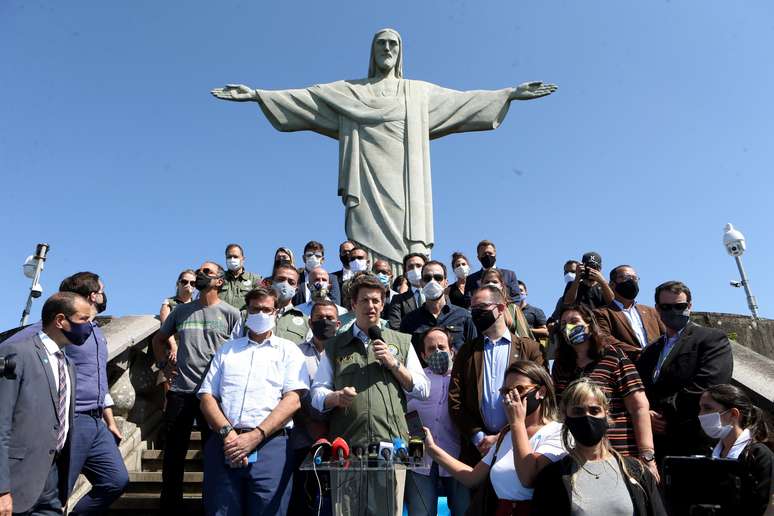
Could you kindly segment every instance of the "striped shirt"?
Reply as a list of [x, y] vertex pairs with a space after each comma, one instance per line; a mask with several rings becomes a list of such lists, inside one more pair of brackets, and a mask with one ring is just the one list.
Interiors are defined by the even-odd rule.
[[614, 449], [625, 456], [639, 456], [639, 450], [635, 437], [632, 419], [624, 404], [624, 398], [638, 391], [644, 390], [644, 386], [634, 365], [620, 349], [607, 345], [604, 350], [602, 357], [583, 368], [577, 368], [568, 375], [555, 366], [553, 372], [554, 381], [557, 395], [561, 394], [572, 381], [582, 377], [586, 377], [598, 384], [606, 395], [609, 403], [608, 418], [611, 423], [606, 436]]

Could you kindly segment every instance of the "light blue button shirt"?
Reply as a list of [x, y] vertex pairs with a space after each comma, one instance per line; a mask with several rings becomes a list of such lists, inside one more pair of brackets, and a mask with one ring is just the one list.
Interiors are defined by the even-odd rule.
[[679, 339], [681, 335], [685, 328], [683, 328], [672, 337], [668, 337], [664, 334], [665, 342], [664, 346], [662, 349], [658, 360], [657, 365], [653, 373], [653, 382], [657, 381], [662, 367], [664, 362], [671, 352], [674, 346]]
[[[510, 335], [507, 333], [493, 342], [485, 336], [483, 355], [484, 361], [483, 370], [482, 395], [481, 410], [485, 427], [492, 434], [497, 432], [506, 425], [507, 421], [502, 402], [502, 397], [498, 390], [503, 386], [504, 376], [508, 366], [511, 347]], [[473, 440], [480, 442], [482, 435], [476, 435]]]

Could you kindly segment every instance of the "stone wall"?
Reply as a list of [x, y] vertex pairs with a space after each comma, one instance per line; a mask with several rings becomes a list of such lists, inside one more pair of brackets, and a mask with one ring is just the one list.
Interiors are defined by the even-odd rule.
[[717, 328], [725, 332], [730, 339], [774, 361], [774, 320], [768, 319], [762, 319], [755, 321], [749, 316], [733, 314], [706, 312], [695, 312], [691, 315], [693, 321], [703, 326]]

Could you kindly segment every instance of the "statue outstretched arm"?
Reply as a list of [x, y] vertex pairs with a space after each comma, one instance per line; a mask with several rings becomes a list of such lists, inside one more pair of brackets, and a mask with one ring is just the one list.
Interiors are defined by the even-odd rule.
[[222, 88], [214, 88], [210, 93], [217, 98], [224, 100], [237, 101], [237, 102], [256, 101], [258, 98], [255, 90], [250, 88], [247, 86], [239, 84], [229, 84]]
[[535, 81], [533, 82], [525, 82], [513, 89], [510, 95], [510, 100], [530, 100], [546, 96], [551, 94], [559, 88], [556, 85], [539, 81]]

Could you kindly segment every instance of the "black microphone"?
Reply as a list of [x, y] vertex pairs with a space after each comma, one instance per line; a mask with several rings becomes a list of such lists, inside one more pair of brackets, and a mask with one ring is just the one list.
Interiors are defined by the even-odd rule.
[[367, 449], [367, 465], [370, 467], [375, 467], [378, 465], [379, 449], [379, 443], [369, 443]]
[[375, 325], [368, 328], [368, 335], [369, 339], [374, 340], [383, 340], [381, 328], [377, 325]]

